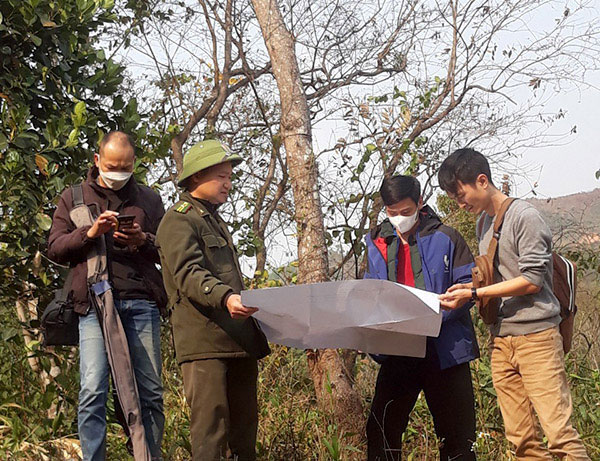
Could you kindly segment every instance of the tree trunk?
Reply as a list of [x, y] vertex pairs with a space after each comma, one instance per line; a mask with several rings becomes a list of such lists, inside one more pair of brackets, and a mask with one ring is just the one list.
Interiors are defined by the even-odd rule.
[[[53, 358], [50, 358], [51, 368], [49, 373], [43, 369], [40, 359], [32, 350], [32, 344], [36, 341], [41, 342], [43, 338], [39, 330], [33, 330], [27, 327], [31, 321], [37, 317], [38, 298], [33, 298], [32, 294], [34, 290], [34, 286], [28, 282], [23, 281], [21, 294], [17, 299], [15, 305], [17, 313], [17, 317], [23, 326], [22, 333], [27, 353], [27, 360], [30, 367], [39, 377], [43, 392], [45, 391], [52, 379], [57, 377], [62, 371]], [[32, 271], [35, 276], [38, 276], [41, 265], [41, 254], [38, 250], [33, 260], [33, 267]], [[48, 417], [52, 418], [56, 417], [57, 405], [55, 401], [48, 410]]]
[[27, 360], [30, 367], [35, 373], [39, 375], [44, 389], [45, 389], [49, 381], [46, 372], [42, 369], [39, 358], [33, 352], [29, 352], [32, 347], [31, 344], [35, 341], [40, 341], [40, 336], [32, 331], [27, 326], [30, 322], [32, 317], [31, 312], [36, 309], [37, 300], [28, 298], [31, 290], [27, 283], [24, 283], [23, 290], [23, 294], [17, 298], [15, 305], [19, 322], [23, 325], [22, 332], [26, 349], [28, 350], [27, 355]]
[[[296, 59], [294, 39], [286, 27], [276, 0], [252, 0], [253, 5], [271, 61], [271, 66], [279, 89], [281, 106], [281, 133], [287, 157], [287, 163], [295, 204], [295, 217], [298, 235], [298, 283], [311, 283], [328, 281], [328, 265], [324, 226], [318, 186], [318, 170], [312, 146], [312, 136], [309, 110]], [[359, 397], [346, 370], [347, 366], [337, 350], [307, 351], [308, 363], [319, 403], [322, 408], [332, 411], [341, 431], [356, 434], [355, 441], [362, 438], [364, 423], [363, 408]]]
[[256, 274], [260, 277], [263, 273], [266, 267], [267, 256], [265, 246], [264, 248], [264, 244], [261, 248], [257, 249], [256, 256], [256, 263], [255, 274]]

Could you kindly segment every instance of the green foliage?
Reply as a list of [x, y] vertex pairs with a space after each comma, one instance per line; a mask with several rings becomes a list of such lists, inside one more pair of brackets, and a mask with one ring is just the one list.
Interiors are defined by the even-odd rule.
[[600, 254], [598, 250], [598, 246], [596, 244], [590, 248], [570, 248], [560, 252], [562, 254], [576, 263], [579, 271], [589, 271], [591, 270], [600, 273]]
[[478, 255], [479, 253], [476, 235], [476, 225], [477, 217], [474, 215], [460, 208], [455, 201], [451, 199], [445, 194], [440, 194], [437, 198], [437, 208], [444, 223], [456, 229], [463, 237], [474, 255]]
[[[0, 434], [0, 459], [28, 459], [19, 455], [25, 450], [30, 459], [39, 459], [37, 455], [54, 453], [47, 442], [60, 437], [72, 437], [77, 432], [76, 417], [76, 407], [78, 383], [76, 350], [71, 355], [63, 353], [52, 356], [42, 352], [39, 343], [34, 342], [26, 349], [20, 330], [20, 326], [13, 313], [5, 309], [0, 312], [0, 323], [3, 327], [0, 340], [0, 355], [12, 359], [3, 361], [0, 365]], [[28, 355], [40, 358], [41, 374], [51, 374], [53, 366], [59, 366], [62, 373], [49, 381], [47, 385], [43, 385], [39, 378], [39, 374], [33, 371], [27, 362]]]
[[[0, 459], [18, 459], [17, 453], [35, 460], [44, 455], [54, 460], [52, 442], [61, 437], [72, 437], [77, 431], [75, 414], [78, 384], [76, 352], [57, 350], [55, 354], [42, 351], [38, 339], [25, 345], [21, 329], [27, 328], [35, 338], [38, 322], [35, 318], [35, 306], [43, 306], [57, 283], [57, 267], [42, 257], [54, 207], [60, 193], [68, 186], [81, 180], [90, 164], [98, 142], [106, 131], [119, 128], [132, 134], [138, 139], [136, 174], [137, 180], [144, 180], [147, 165], [166, 152], [167, 137], [142, 125], [136, 99], [127, 96], [123, 88], [124, 68], [106, 55], [99, 45], [99, 35], [119, 19], [113, 12], [113, 0], [0, 0], [0, 285], [0, 355], [12, 358], [0, 366]], [[29, 311], [23, 324], [19, 323], [15, 310], [16, 300], [26, 301]]]
[[[80, 180], [89, 166], [98, 141], [107, 130], [119, 128], [145, 139], [156, 140], [158, 135], [138, 126], [141, 120], [135, 99], [127, 99], [121, 88], [124, 77], [124, 68], [106, 56], [104, 51], [98, 47], [98, 35], [116, 19], [111, 0], [1, 0], [0, 5], [0, 151], [0, 283], [4, 287], [0, 297], [0, 305], [8, 305], [24, 292], [24, 282], [35, 289], [29, 295], [35, 297], [46, 294], [54, 278], [54, 270], [43, 262], [35, 277], [32, 270], [35, 252], [43, 251], [54, 203], [65, 187]], [[140, 162], [153, 159], [146, 152], [142, 151]], [[145, 171], [140, 163], [140, 173]]]

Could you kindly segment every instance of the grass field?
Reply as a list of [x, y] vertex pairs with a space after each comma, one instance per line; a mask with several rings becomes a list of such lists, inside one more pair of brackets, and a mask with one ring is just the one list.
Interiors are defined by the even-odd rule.
[[[0, 355], [5, 358], [0, 366], [0, 459], [21, 460], [47, 460], [77, 459], [76, 408], [78, 374], [76, 368], [76, 355], [67, 361], [65, 352], [58, 355], [62, 371], [45, 390], [40, 387], [39, 380], [28, 365], [18, 325], [4, 310]], [[332, 416], [317, 407], [313, 385], [308, 373], [305, 354], [301, 351], [273, 345], [273, 353], [262, 361], [259, 381], [260, 421], [257, 449], [260, 460], [344, 460], [365, 459], [365, 446], [350, 444], [351, 434], [342, 433]], [[600, 347], [598, 337], [600, 314], [597, 308], [597, 296], [581, 296], [575, 347], [567, 358], [567, 368], [574, 401], [574, 421], [587, 446], [591, 459], [600, 460], [600, 373], [598, 366]], [[480, 460], [513, 460], [509, 445], [503, 434], [503, 425], [491, 380], [485, 325], [478, 321], [477, 327], [482, 353], [482, 358], [472, 363], [473, 378], [477, 410], [478, 436], [475, 449]], [[163, 345], [166, 427], [163, 447], [166, 460], [190, 460], [189, 431], [189, 417], [182, 391], [180, 371], [173, 357], [168, 328], [163, 328]], [[404, 436], [404, 460], [432, 460], [437, 458], [436, 438], [425, 402], [421, 396], [412, 414], [408, 429]], [[368, 357], [358, 355], [355, 365], [355, 385], [364, 403], [366, 417], [372, 396], [378, 366]], [[110, 421], [108, 429], [109, 460], [127, 460], [122, 431], [115, 421], [113, 410], [109, 409]], [[49, 358], [46, 354], [43, 363], [50, 372]], [[34, 346], [31, 353], [42, 353]], [[47, 418], [49, 410], [57, 416]]]

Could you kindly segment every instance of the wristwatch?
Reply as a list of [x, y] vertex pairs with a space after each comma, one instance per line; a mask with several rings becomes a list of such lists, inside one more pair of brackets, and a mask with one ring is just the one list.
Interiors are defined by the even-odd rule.
[[472, 301], [479, 300], [479, 298], [477, 294], [477, 288], [473, 287], [471, 289], [471, 299]]

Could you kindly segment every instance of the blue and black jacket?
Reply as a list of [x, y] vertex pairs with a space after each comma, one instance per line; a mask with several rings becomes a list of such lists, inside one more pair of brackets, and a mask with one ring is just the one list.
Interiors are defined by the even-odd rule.
[[[454, 229], [443, 224], [435, 213], [428, 205], [420, 211], [420, 219], [417, 230], [409, 239], [411, 262], [416, 287], [431, 292], [442, 294], [453, 284], [471, 282], [471, 270], [474, 266], [472, 254], [461, 235]], [[479, 349], [470, 315], [470, 309], [473, 304], [469, 302], [460, 308], [452, 311], [443, 311], [442, 326], [438, 338], [428, 338], [427, 347], [434, 347], [439, 359], [440, 369], [444, 369], [479, 358]], [[395, 282], [397, 278], [398, 251], [400, 247], [400, 241], [391, 223], [386, 219], [366, 237], [368, 265], [364, 278], [390, 280]], [[387, 254], [385, 258], [380, 248], [386, 248]], [[385, 356], [377, 356], [377, 361], [385, 360]]]

